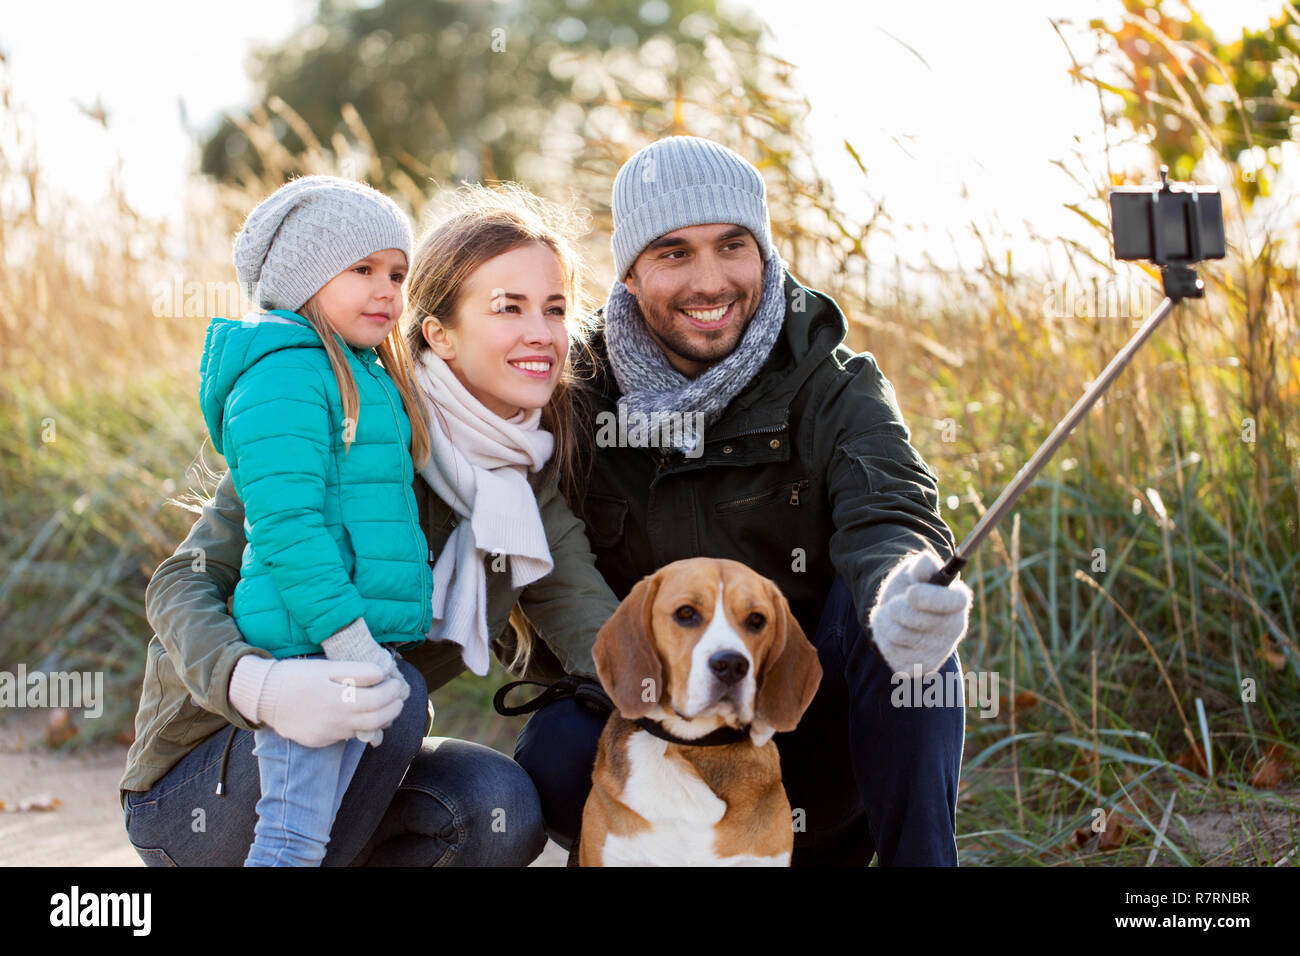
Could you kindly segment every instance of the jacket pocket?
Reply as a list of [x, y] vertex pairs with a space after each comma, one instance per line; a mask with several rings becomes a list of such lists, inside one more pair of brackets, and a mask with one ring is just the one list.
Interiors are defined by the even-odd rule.
[[896, 443], [890, 447], [900, 451], [897, 456], [876, 454], [850, 447], [846, 450], [859, 466], [865, 478], [869, 492], [873, 494], [899, 494], [916, 498], [937, 507], [938, 476], [922, 458], [919, 452], [908, 443]]
[[714, 511], [716, 515], [734, 514], [767, 505], [799, 506], [803, 501], [810, 483], [809, 479], [803, 478], [783, 482], [746, 496], [714, 504]]
[[588, 494], [584, 501], [583, 516], [590, 545], [597, 549], [606, 549], [612, 547], [620, 541], [623, 535], [623, 528], [629, 505], [625, 499], [599, 494]]
[[153, 668], [158, 690], [151, 723], [159, 740], [182, 746], [192, 742], [192, 728], [200, 715], [208, 712], [191, 703], [191, 694], [159, 642], [160, 655]]
[[338, 541], [340, 556], [349, 579], [355, 580], [356, 556], [349, 531], [345, 522], [340, 522], [339, 528], [340, 532]]

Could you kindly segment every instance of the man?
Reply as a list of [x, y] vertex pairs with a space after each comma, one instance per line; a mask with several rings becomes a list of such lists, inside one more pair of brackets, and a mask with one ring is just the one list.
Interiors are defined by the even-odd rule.
[[[893, 390], [869, 353], [853, 354], [843, 343], [846, 321], [831, 298], [802, 286], [784, 270], [772, 243], [763, 177], [750, 163], [719, 144], [692, 137], [671, 137], [642, 149], [622, 167], [612, 188], [616, 277], [593, 348], [594, 419], [584, 431], [590, 478], [579, 503], [600, 573], [620, 599], [645, 575], [681, 557], [710, 556], [740, 560], [778, 583], [818, 653], [825, 677], [799, 728], [776, 737], [797, 832], [793, 864], [865, 864], [877, 852], [882, 865], [954, 865], [955, 807], [964, 729], [963, 700], [938, 707], [891, 707], [894, 673], [959, 671], [955, 646], [966, 629], [972, 593], [959, 579], [946, 589], [925, 582], [954, 551], [953, 536], [938, 513], [937, 477], [911, 445]], [[516, 755], [537, 786], [550, 833], [564, 844], [576, 834], [603, 718], [568, 698], [536, 712], [518, 740]]]

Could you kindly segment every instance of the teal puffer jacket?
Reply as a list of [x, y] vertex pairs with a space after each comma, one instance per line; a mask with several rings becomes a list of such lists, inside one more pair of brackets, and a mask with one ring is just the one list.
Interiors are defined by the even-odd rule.
[[344, 454], [345, 421], [339, 390], [322, 342], [302, 316], [276, 309], [256, 323], [215, 317], [209, 325], [201, 365], [200, 405], [215, 449], [226, 458], [236, 490], [246, 506], [245, 530], [247, 541], [231, 611], [247, 642], [280, 657], [320, 652], [320, 642], [361, 616], [376, 640], [381, 643], [421, 642], [431, 625], [431, 570], [412, 489], [411, 428], [397, 389], [371, 349], [343, 348], [358, 390], [359, 409], [351, 448]]

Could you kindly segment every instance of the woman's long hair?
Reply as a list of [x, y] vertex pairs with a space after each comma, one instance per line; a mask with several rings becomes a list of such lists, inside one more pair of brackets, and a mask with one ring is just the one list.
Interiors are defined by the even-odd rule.
[[[542, 471], [546, 481], [554, 476], [565, 499], [572, 502], [578, 490], [577, 431], [581, 417], [581, 392], [574, 386], [573, 369], [575, 352], [587, 350], [589, 305], [582, 299], [585, 274], [575, 246], [582, 227], [578, 215], [513, 183], [504, 183], [494, 188], [467, 183], [443, 198], [449, 208], [445, 215], [419, 239], [405, 287], [409, 309], [405, 322], [407, 351], [414, 362], [430, 347], [422, 332], [424, 318], [434, 316], [444, 328], [453, 328], [466, 281], [483, 263], [532, 242], [544, 245], [556, 255], [563, 276], [566, 307], [565, 325], [569, 340], [568, 354], [551, 399], [542, 409], [541, 424], [554, 438], [554, 452]], [[536, 634], [517, 604], [509, 617], [517, 640], [515, 658], [506, 666], [513, 672], [522, 672], [532, 652]]]

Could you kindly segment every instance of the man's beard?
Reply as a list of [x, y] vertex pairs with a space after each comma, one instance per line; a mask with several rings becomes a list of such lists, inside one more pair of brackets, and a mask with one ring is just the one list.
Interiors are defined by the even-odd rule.
[[[683, 307], [672, 305], [663, 311], [655, 310], [639, 293], [635, 298], [648, 330], [660, 347], [692, 362], [715, 364], [730, 355], [738, 347], [757, 308], [761, 293], [757, 295], [736, 297], [734, 307], [747, 313], [741, 319], [733, 318], [725, 330], [726, 334], [714, 339], [693, 338], [693, 333], [702, 332], [684, 324], [684, 319], [679, 318], [678, 309]], [[711, 307], [692, 303], [684, 307], [699, 310]]]

